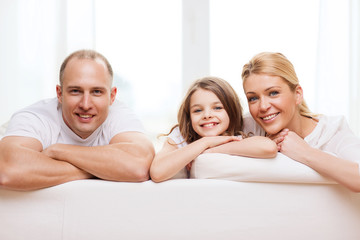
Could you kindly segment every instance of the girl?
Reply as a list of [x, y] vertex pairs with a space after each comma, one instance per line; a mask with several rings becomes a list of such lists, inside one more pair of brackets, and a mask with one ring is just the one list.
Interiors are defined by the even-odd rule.
[[246, 131], [250, 131], [256, 135], [270, 136], [276, 143], [280, 152], [297, 161], [307, 165], [323, 175], [331, 178], [343, 185], [356, 192], [360, 192], [360, 175], [359, 171], [360, 155], [360, 139], [351, 131], [343, 117], [337, 117], [319, 116], [311, 112], [303, 99], [303, 91], [300, 85], [293, 66], [289, 60], [282, 54], [265, 52], [257, 55], [251, 59], [249, 63], [244, 65], [242, 74], [243, 86], [249, 105], [249, 110], [252, 117], [245, 118]]
[[[276, 144], [268, 138], [264, 137], [254, 137], [242, 139], [242, 127], [243, 123], [242, 110], [239, 99], [237, 95], [229, 83], [219, 78], [213, 77], [205, 77], [194, 82], [190, 87], [180, 107], [178, 114], [178, 124], [172, 128], [162, 148], [156, 155], [152, 163], [150, 170], [151, 179], [156, 182], [160, 182], [172, 178], [187, 177], [187, 170], [189, 170], [191, 162], [202, 153], [207, 152], [227, 153], [229, 154], [263, 158], [271, 158], [276, 156], [277, 152]], [[188, 169], [184, 167], [188, 165]]]

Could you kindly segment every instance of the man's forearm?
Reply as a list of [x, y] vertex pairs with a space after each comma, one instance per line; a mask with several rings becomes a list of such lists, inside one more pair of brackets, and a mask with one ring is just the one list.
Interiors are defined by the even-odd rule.
[[69, 163], [55, 160], [48, 157], [40, 152], [18, 145], [19, 144], [5, 143], [1, 142], [0, 145], [1, 152], [0, 153], [0, 184], [2, 188], [18, 190], [33, 190], [56, 185], [70, 181], [75, 180], [91, 178], [92, 175], [76, 167]]
[[45, 150], [45, 153], [52, 158], [70, 163], [99, 178], [108, 180], [121, 181], [143, 181], [148, 180], [148, 170], [152, 160], [153, 154], [146, 149], [134, 143], [117, 143], [103, 146], [87, 147], [62, 144], [56, 144], [51, 146]]

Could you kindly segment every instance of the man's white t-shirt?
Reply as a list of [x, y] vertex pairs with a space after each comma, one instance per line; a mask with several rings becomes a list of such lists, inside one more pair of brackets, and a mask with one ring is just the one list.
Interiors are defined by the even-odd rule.
[[62, 116], [61, 106], [58, 102], [57, 98], [53, 98], [40, 101], [17, 112], [13, 115], [7, 127], [5, 134], [5, 136], [22, 136], [35, 138], [41, 142], [44, 149], [55, 143], [59, 143], [84, 146], [96, 146], [107, 145], [116, 134], [124, 132], [145, 132], [142, 124], [135, 114], [131, 111], [122, 103], [116, 100], [114, 102], [110, 107], [109, 114], [107, 118], [88, 138], [84, 139], [81, 138], [72, 131], [65, 123]]

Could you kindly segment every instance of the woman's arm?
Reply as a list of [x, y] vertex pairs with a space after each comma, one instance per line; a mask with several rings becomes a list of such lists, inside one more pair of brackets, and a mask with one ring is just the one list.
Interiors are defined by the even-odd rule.
[[273, 140], [278, 143], [277, 144], [280, 150], [280, 152], [291, 158], [308, 166], [323, 175], [331, 178], [353, 191], [356, 192], [360, 192], [360, 180], [359, 167], [358, 163], [340, 158], [336, 156], [327, 153], [321, 150], [314, 148], [307, 144], [305, 140], [298, 136], [295, 132], [287, 131], [286, 134], [283, 134]]
[[178, 148], [176, 144], [169, 138], [165, 142], [162, 149], [157, 153], [153, 161], [150, 169], [150, 173], [151, 179], [155, 182], [159, 182], [164, 181], [171, 178], [199, 155], [209, 148], [226, 143], [240, 140], [239, 138], [232, 136], [217, 136], [213, 137], [204, 137], [194, 142], [183, 147]]
[[208, 153], [223, 153], [242, 156], [258, 158], [274, 158], [277, 154], [277, 146], [275, 142], [270, 139], [266, 137], [258, 136], [254, 136], [252, 137], [246, 138], [240, 141], [235, 142], [231, 142], [210, 148], [205, 151]]

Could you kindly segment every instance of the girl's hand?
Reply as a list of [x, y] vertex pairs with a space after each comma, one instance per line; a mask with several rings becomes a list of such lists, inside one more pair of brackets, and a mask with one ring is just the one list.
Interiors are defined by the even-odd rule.
[[[203, 153], [211, 153], [211, 148], [224, 144], [229, 142], [236, 141], [241, 141], [242, 139], [242, 138], [235, 136], [215, 136], [211, 137], [203, 137], [197, 141], [202, 141], [205, 145], [205, 151], [204, 149]], [[189, 172], [191, 169], [192, 165], [193, 161], [192, 161], [186, 165], [186, 168]]]
[[242, 139], [242, 138], [235, 136], [214, 136], [212, 137], [202, 137], [202, 138], [198, 140], [201, 141], [205, 144], [205, 153], [206, 149], [207, 149], [230, 142], [235, 141], [241, 141]]

